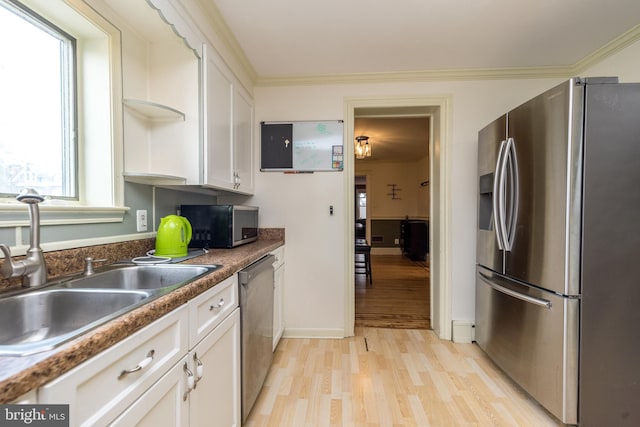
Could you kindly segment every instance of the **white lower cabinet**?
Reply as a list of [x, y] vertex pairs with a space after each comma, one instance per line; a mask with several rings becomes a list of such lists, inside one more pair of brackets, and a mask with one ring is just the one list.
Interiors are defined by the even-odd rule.
[[140, 427], [175, 426], [189, 426], [189, 402], [184, 397], [186, 386], [185, 375], [182, 368], [187, 362], [188, 357], [186, 356], [138, 399], [123, 413], [109, 425], [116, 427], [125, 427], [136, 426]]
[[240, 403], [240, 309], [236, 308], [232, 314], [228, 317], [206, 337], [191, 351], [190, 360], [191, 371], [198, 379], [198, 366], [202, 366], [201, 375], [197, 382], [194, 389], [189, 392], [190, 410], [190, 427], [216, 426], [225, 427], [240, 426]]
[[227, 427], [240, 426], [240, 393], [239, 344], [240, 340], [239, 307], [233, 312], [185, 357], [110, 425], [115, 427], [144, 426], [154, 427], [161, 426], [186, 426], [197, 427], [214, 426]]
[[112, 425], [117, 426], [158, 426], [225, 427], [240, 426], [240, 323], [237, 282], [238, 276], [234, 275], [189, 302], [39, 389], [37, 395], [38, 404], [70, 404], [70, 426]]
[[275, 257], [274, 265], [274, 296], [273, 319], [273, 350], [275, 350], [284, 332], [285, 327], [284, 314], [284, 291], [285, 278], [284, 273], [285, 269], [284, 264], [284, 246], [282, 246], [271, 252]]
[[38, 403], [69, 404], [70, 426], [108, 425], [188, 353], [188, 311], [184, 305], [156, 321], [129, 337], [74, 368], [38, 390]]
[[36, 390], [31, 390], [31, 391], [23, 395], [11, 402], [13, 404], [36, 404], [37, 402], [37, 394]]

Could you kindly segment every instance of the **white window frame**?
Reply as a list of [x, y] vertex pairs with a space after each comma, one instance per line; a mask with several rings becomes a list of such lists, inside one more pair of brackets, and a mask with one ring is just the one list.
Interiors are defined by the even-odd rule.
[[[9, 98], [3, 99], [3, 106], [7, 110], [20, 115], [15, 123], [9, 125], [19, 126], [8, 133], [2, 132], [13, 145], [22, 145], [19, 134], [29, 135], [27, 139], [32, 140], [35, 131], [52, 139], [53, 145], [57, 148], [59, 142], [61, 150], [56, 150], [60, 158], [39, 157], [47, 149], [40, 146], [47, 140], [39, 138], [40, 145], [34, 147], [30, 141], [21, 149], [29, 151], [21, 160], [25, 166], [33, 160], [38, 164], [32, 171], [26, 168], [18, 176], [28, 180], [38, 177], [42, 172], [43, 161], [61, 171], [60, 192], [56, 191], [53, 197], [65, 199], [77, 199], [77, 151], [76, 136], [77, 132], [76, 69], [76, 42], [75, 38], [16, 0], [0, 0], [2, 14], [11, 16], [14, 22], [26, 23], [32, 33], [52, 42], [48, 47], [48, 52], [36, 50], [32, 53], [21, 49], [19, 56], [25, 57], [25, 61], [16, 59], [16, 70], [27, 80], [18, 82], [14, 87], [22, 94], [24, 90], [30, 91], [27, 96], [37, 94], [31, 104], [12, 108], [13, 103], [18, 104], [23, 100]], [[55, 57], [58, 62], [50, 75], [58, 71], [58, 86], [52, 85], [43, 86], [40, 82], [32, 82], [33, 78], [31, 72], [39, 71], [36, 65], [34, 70], [23, 70], [24, 67], [29, 67], [41, 60], [41, 52], [45, 57], [52, 53], [56, 53]], [[31, 117], [24, 113], [25, 107], [35, 114], [46, 111], [45, 115], [50, 116], [43, 120], [37, 118], [38, 124], [34, 126], [24, 125]], [[48, 107], [44, 111], [41, 105], [51, 105], [52, 100], [45, 99], [41, 104], [39, 97], [41, 93], [46, 93], [45, 97], [52, 96], [56, 98], [58, 114], [52, 114]], [[23, 187], [2, 188], [2, 196], [15, 197]], [[8, 44], [23, 37], [21, 33], [9, 34], [4, 42]], [[13, 61], [18, 50], [2, 59]], [[50, 193], [40, 191], [40, 187], [35, 187], [43, 196]], [[24, 127], [32, 128], [24, 131]]]
[[[121, 38], [120, 31], [88, 5], [81, 0], [18, 0], [23, 4], [73, 36], [77, 41], [78, 137], [78, 201], [51, 199], [40, 204], [42, 225], [121, 222], [129, 208], [124, 206], [122, 82]], [[1, 198], [0, 203], [0, 227], [18, 227], [27, 225], [25, 220], [16, 220], [14, 213], [24, 211], [24, 206], [11, 198]]]

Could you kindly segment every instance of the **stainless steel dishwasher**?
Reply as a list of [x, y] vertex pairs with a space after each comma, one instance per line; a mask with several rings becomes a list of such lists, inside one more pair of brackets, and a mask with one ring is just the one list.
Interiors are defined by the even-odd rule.
[[242, 421], [245, 421], [259, 394], [273, 360], [272, 344], [273, 340], [273, 311], [274, 289], [274, 274], [273, 263], [276, 258], [272, 255], [267, 255], [239, 272], [239, 282], [241, 325], [241, 366], [242, 388]]

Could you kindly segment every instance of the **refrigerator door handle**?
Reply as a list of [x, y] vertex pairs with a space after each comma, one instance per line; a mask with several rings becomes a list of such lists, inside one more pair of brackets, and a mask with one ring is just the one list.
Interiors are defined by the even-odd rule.
[[508, 250], [507, 246], [508, 242], [507, 240], [508, 236], [506, 221], [507, 212], [506, 211], [506, 189], [507, 169], [509, 162], [509, 144], [507, 140], [502, 141], [499, 156], [498, 189], [497, 203], [498, 205], [498, 218], [499, 220], [496, 225], [497, 234], [499, 235], [500, 249], [504, 250]]
[[502, 178], [504, 159], [505, 154], [506, 140], [501, 141], [501, 142], [494, 174], [493, 191], [493, 210], [496, 236], [499, 250], [504, 250], [503, 219], [501, 213], [501, 201], [504, 191], [503, 179]]
[[539, 306], [547, 309], [551, 309], [552, 305], [550, 301], [543, 299], [532, 297], [504, 287], [495, 283], [488, 277], [482, 273], [478, 273], [481, 280], [495, 290], [502, 293], [525, 302]]
[[514, 242], [519, 200], [519, 179], [518, 164], [514, 139], [511, 137], [506, 141], [505, 157], [506, 155], [505, 166], [509, 168], [510, 187], [509, 198], [510, 207], [509, 208], [508, 219], [504, 220], [505, 229], [503, 230], [505, 251], [511, 251]]

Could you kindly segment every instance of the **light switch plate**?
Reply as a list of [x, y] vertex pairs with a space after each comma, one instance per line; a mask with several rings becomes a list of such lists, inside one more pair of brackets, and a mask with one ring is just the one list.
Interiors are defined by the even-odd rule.
[[136, 213], [136, 228], [137, 232], [143, 232], [148, 230], [147, 221], [147, 211], [145, 210], [137, 210]]

